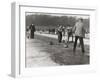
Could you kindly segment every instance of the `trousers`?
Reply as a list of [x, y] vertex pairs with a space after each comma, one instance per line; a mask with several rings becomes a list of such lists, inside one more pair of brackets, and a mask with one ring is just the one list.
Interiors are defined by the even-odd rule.
[[79, 39], [81, 47], [82, 52], [84, 53], [85, 52], [84, 49], [84, 44], [83, 37], [77, 36], [75, 36], [75, 39], [73, 51], [75, 52], [76, 51], [77, 41]]

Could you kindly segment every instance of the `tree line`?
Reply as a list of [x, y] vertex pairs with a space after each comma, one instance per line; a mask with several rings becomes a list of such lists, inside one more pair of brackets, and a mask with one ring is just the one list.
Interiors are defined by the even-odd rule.
[[[76, 17], [70, 16], [59, 16], [45, 15], [39, 15], [36, 14], [32, 15], [26, 15], [26, 26], [28, 26], [33, 23], [34, 24], [38, 27], [36, 27], [37, 29], [40, 28], [42, 29], [43, 28], [49, 29], [50, 28], [57, 28], [58, 25], [67, 26], [68, 26], [68, 25], [73, 27], [74, 26], [76, 21]], [[89, 19], [83, 19], [84, 24], [85, 26], [88, 30], [89, 33]]]

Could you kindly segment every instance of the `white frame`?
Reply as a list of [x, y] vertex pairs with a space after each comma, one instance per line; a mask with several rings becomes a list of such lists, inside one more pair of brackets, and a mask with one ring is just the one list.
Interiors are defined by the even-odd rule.
[[[12, 58], [11, 63], [11, 75], [15, 77], [26, 76], [43, 75], [52, 75], [59, 74], [57, 75], [62, 74], [71, 73], [75, 73], [80, 72], [78, 73], [90, 72], [94, 72], [96, 69], [96, 54], [91, 54], [96, 52], [94, 50], [95, 46], [95, 42], [94, 44], [95, 40], [94, 38], [95, 36], [95, 30], [96, 32], [94, 25], [95, 27], [96, 18], [95, 20], [96, 16], [96, 9], [94, 8], [84, 8], [68, 6], [67, 8], [59, 7], [53, 7], [37, 6], [32, 6], [32, 4], [14, 3], [16, 2], [12, 3], [12, 34], [11, 32], [12, 38], [12, 47], [11, 60]], [[34, 68], [25, 68], [25, 12], [28, 12], [26, 11], [31, 12], [43, 12], [54, 13], [71, 14], [69, 13], [76, 14], [81, 14], [90, 15], [90, 34], [91, 32], [90, 37], [90, 54], [91, 52], [90, 57], [91, 55], [90, 60], [90, 65], [74, 66], [65, 66], [59, 67], [61, 66], [55, 67], [50, 67]], [[94, 45], [91, 45], [92, 44]]]

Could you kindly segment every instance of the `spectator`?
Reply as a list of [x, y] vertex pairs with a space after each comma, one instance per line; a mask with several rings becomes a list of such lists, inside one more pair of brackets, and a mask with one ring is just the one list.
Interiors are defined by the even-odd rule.
[[35, 26], [36, 25], [32, 24], [30, 26], [31, 35], [30, 35], [33, 40], [34, 38]]

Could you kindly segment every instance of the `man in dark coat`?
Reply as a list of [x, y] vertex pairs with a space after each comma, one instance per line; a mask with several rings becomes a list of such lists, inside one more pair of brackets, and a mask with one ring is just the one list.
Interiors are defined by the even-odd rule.
[[58, 33], [58, 42], [61, 43], [62, 39], [62, 26], [59, 26], [57, 33]]
[[30, 36], [33, 40], [34, 38], [35, 26], [36, 25], [32, 24], [30, 25], [30, 29], [31, 33], [29, 34], [31, 34]]

